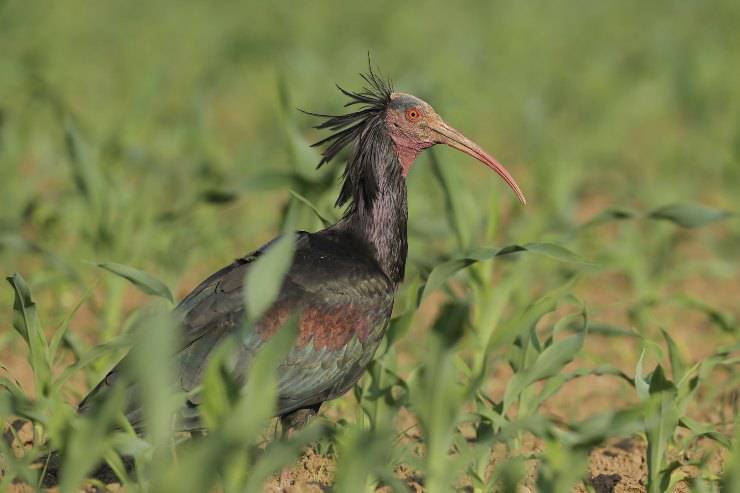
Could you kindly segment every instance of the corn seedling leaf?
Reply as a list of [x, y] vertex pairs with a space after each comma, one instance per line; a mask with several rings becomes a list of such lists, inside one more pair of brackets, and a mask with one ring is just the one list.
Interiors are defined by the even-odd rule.
[[643, 374], [643, 364], [646, 353], [646, 349], [642, 348], [640, 356], [636, 365], [634, 381], [636, 390], [641, 401], [646, 401], [649, 397], [649, 386], [648, 382], [644, 379]]
[[657, 208], [649, 213], [648, 217], [652, 219], [669, 221], [679, 226], [686, 228], [698, 228], [716, 222], [723, 220], [731, 216], [731, 212], [711, 208], [703, 205], [692, 203], [676, 203]]
[[680, 382], [686, 372], [686, 365], [673, 339], [665, 329], [660, 329], [668, 347], [668, 350], [671, 367], [673, 381], [677, 383]]
[[536, 359], [533, 364], [522, 371], [516, 373], [509, 381], [505, 390], [503, 412], [506, 413], [510, 406], [526, 387], [533, 383], [553, 376], [560, 372], [564, 366], [572, 360], [582, 347], [584, 337], [582, 334], [568, 337], [555, 342], [544, 350]]
[[694, 435], [696, 437], [707, 437], [717, 442], [729, 450], [732, 446], [731, 439], [717, 430], [716, 428], [708, 424], [701, 423], [687, 416], [682, 416], [679, 421], [679, 425], [690, 430]]
[[226, 340], [210, 353], [203, 378], [199, 409], [200, 414], [206, 427], [210, 430], [215, 430], [231, 411], [238, 401], [241, 389], [241, 384], [229, 367], [228, 360], [233, 357], [236, 349], [234, 342]]
[[637, 213], [629, 209], [616, 207], [610, 207], [598, 213], [581, 226], [581, 228], [586, 228], [614, 221], [621, 221], [637, 217]]
[[[133, 346], [125, 361], [125, 369], [136, 386], [137, 403], [141, 408], [147, 437], [154, 446], [160, 448], [166, 446], [170, 440], [173, 431], [172, 418], [178, 406], [175, 392], [176, 388], [172, 354], [179, 345], [177, 338], [177, 325], [171, 314], [162, 310], [158, 310], [141, 318], [134, 328]], [[135, 426], [141, 423], [131, 423]]]
[[678, 423], [677, 409], [675, 405], [676, 387], [666, 378], [661, 365], [657, 365], [651, 375], [649, 384], [650, 404], [644, 418], [646, 427], [648, 479], [647, 485], [648, 493], [656, 493], [664, 491], [667, 483], [666, 477], [670, 478], [670, 471], [666, 473], [664, 463], [669, 442], [672, 438]]
[[316, 205], [312, 203], [309, 199], [304, 196], [293, 190], [290, 190], [291, 195], [296, 199], [308, 207], [316, 216], [320, 220], [324, 227], [330, 226], [334, 221], [326, 218], [320, 211]]
[[472, 251], [463, 257], [451, 259], [436, 266], [429, 275], [420, 297], [420, 301], [444, 284], [447, 279], [459, 271], [475, 263], [493, 259], [497, 257], [523, 252], [531, 252], [564, 262], [587, 264], [591, 263], [566, 248], [552, 243], [529, 243], [522, 245], [511, 245], [501, 248], [483, 248]]
[[295, 247], [295, 233], [286, 233], [271, 242], [252, 264], [246, 273], [244, 295], [249, 326], [257, 321], [278, 297], [284, 278], [292, 264]]
[[161, 281], [147, 273], [138, 269], [126, 265], [114, 263], [98, 263], [98, 267], [117, 275], [127, 280], [144, 293], [161, 297], [167, 300], [171, 303], [174, 303], [174, 298], [169, 288]]
[[51, 383], [51, 364], [48, 344], [39, 320], [35, 304], [29, 287], [24, 279], [19, 273], [6, 277], [14, 292], [13, 316], [12, 325], [25, 341], [29, 349], [29, 362], [33, 371], [36, 390], [39, 395], [46, 394]]

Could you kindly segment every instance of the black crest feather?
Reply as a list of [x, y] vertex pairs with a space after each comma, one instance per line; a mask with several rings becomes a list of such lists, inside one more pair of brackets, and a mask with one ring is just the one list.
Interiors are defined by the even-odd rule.
[[313, 144], [312, 148], [324, 146], [317, 169], [329, 162], [348, 146], [352, 144], [352, 150], [342, 176], [343, 184], [335, 205], [341, 206], [351, 200], [349, 213], [362, 201], [366, 204], [372, 203], [378, 187], [375, 164], [382, 153], [391, 152], [390, 138], [385, 125], [385, 116], [393, 90], [390, 81], [382, 79], [369, 65], [368, 72], [361, 75], [366, 85], [361, 91], [355, 92], [346, 90], [338, 85], [339, 91], [350, 99], [344, 106], [349, 107], [358, 106], [356, 111], [340, 115], [330, 115], [303, 111], [304, 113], [326, 119], [314, 128], [319, 129], [328, 129], [334, 133]]

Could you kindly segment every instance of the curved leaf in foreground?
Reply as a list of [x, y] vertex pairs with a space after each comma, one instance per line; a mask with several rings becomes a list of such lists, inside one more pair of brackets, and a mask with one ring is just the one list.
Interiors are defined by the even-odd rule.
[[127, 280], [144, 293], [161, 297], [173, 303], [175, 302], [172, 294], [168, 287], [161, 281], [147, 273], [132, 267], [116, 263], [101, 263], [96, 265]]

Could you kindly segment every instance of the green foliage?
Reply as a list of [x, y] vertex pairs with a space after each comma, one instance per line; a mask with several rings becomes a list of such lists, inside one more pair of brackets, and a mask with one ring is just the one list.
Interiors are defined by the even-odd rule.
[[29, 362], [35, 378], [35, 387], [37, 392], [42, 395], [48, 393], [51, 376], [51, 357], [47, 341], [42, 329], [37, 312], [35, 303], [32, 298], [30, 290], [23, 277], [17, 273], [7, 278], [14, 291], [15, 298], [13, 305], [13, 326], [23, 339], [28, 347], [29, 353]]
[[411, 382], [410, 403], [418, 418], [422, 431], [426, 448], [423, 465], [428, 491], [433, 492], [449, 491], [453, 481], [460, 472], [465, 460], [449, 460], [449, 452], [456, 438], [455, 430], [462, 412], [460, 404], [470, 399], [473, 388], [458, 381], [454, 358], [454, 349], [463, 336], [468, 314], [469, 307], [463, 304], [448, 304], [443, 307], [440, 315], [432, 329], [427, 346], [427, 357]]
[[662, 331], [667, 347], [673, 380], [668, 379], [662, 365], [658, 364], [647, 377], [643, 377], [643, 365], [647, 349], [643, 349], [635, 371], [635, 388], [642, 404], [644, 425], [647, 443], [648, 493], [672, 491], [677, 482], [686, 478], [686, 474], [680, 468], [682, 463], [668, 459], [668, 447], [676, 442], [676, 433], [680, 425], [690, 432], [688, 443], [703, 437], [712, 438], [727, 449], [732, 447], [730, 439], [711, 425], [697, 423], [687, 413], [687, 407], [694, 398], [700, 386], [704, 385], [714, 368], [719, 365], [736, 365], [733, 357], [728, 358], [727, 350], [718, 351], [688, 369], [673, 339], [666, 331]]

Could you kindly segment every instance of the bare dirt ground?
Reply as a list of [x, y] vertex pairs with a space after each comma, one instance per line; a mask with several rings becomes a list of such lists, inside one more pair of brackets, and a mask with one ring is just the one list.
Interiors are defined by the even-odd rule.
[[[638, 437], [610, 441], [608, 444], [593, 449], [589, 457], [590, 477], [590, 484], [597, 493], [636, 493], [645, 492], [647, 469], [645, 458], [646, 448], [645, 443]], [[290, 473], [291, 484], [286, 491], [290, 493], [313, 493], [330, 491], [334, 472], [334, 462], [329, 458], [318, 455], [309, 449]], [[423, 480], [412, 470], [401, 466], [397, 471], [399, 477], [405, 481], [411, 492], [420, 493], [424, 491]], [[529, 476], [521, 487], [521, 493], [525, 493], [537, 491], [534, 485], [536, 473], [536, 464], [532, 463], [530, 469]], [[279, 479], [275, 477], [266, 486], [266, 491], [282, 492]], [[684, 493], [690, 491], [686, 482], [679, 482], [674, 489], [674, 493]], [[713, 465], [719, 473], [723, 454], [717, 452]], [[587, 489], [582, 485], [578, 485], [574, 491], [580, 493], [586, 493]], [[386, 492], [391, 490], [382, 486], [378, 491]], [[687, 469], [686, 474], [690, 476], [696, 471]], [[472, 491], [472, 488], [462, 487], [463, 491]]]

